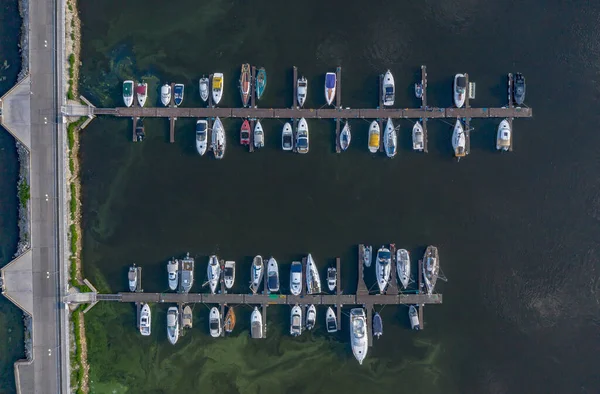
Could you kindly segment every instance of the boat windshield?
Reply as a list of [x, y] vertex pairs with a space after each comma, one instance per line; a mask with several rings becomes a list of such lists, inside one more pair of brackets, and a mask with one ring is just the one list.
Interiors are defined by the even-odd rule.
[[175, 280], [176, 278], [176, 273], [174, 272], [169, 272], [168, 275], [169, 280]]
[[391, 253], [388, 251], [380, 251], [378, 254], [378, 258], [380, 259], [389, 260], [391, 257]]
[[217, 321], [211, 321], [210, 324], [210, 330], [213, 331], [218, 331], [219, 329], [219, 325]]
[[393, 95], [394, 91], [394, 88], [392, 87], [386, 87], [385, 90], [386, 95]]
[[224, 276], [227, 277], [232, 277], [233, 275], [233, 268], [227, 267], [224, 270]]
[[301, 137], [298, 139], [297, 146], [300, 148], [306, 148], [308, 145], [308, 139], [305, 137]]
[[466, 87], [466, 78], [464, 77], [458, 77], [456, 82], [457, 88], [464, 90]]
[[336, 277], [336, 271], [332, 270], [329, 270], [328, 273], [328, 279], [335, 279]]
[[363, 338], [365, 334], [364, 320], [360, 319], [355, 319], [353, 322], [353, 331], [354, 335], [358, 338]]

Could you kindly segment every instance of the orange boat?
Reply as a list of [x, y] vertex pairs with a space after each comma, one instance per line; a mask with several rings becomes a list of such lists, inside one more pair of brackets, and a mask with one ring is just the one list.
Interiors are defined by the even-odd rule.
[[234, 328], [236, 323], [236, 319], [233, 307], [230, 307], [226, 315], [224, 322], [224, 328], [226, 333], [230, 333], [232, 332]]
[[250, 70], [250, 64], [242, 64], [241, 70], [240, 83], [240, 89], [243, 105], [243, 106], [247, 108], [250, 95], [250, 81], [251, 77]]

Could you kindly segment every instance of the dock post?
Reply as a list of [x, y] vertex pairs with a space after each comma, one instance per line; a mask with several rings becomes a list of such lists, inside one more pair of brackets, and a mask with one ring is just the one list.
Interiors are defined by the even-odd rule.
[[[470, 122], [471, 118], [469, 117], [465, 117], [465, 141], [466, 155], [470, 154]], [[470, 109], [469, 95], [467, 90], [465, 97], [465, 108]], [[469, 78], [468, 73], [464, 73], [465, 77], [467, 89], [468, 89], [469, 83]]]
[[[514, 108], [513, 93], [513, 77], [512, 73], [508, 73], [508, 106], [510, 109]], [[510, 134], [509, 151], [513, 152], [513, 136], [514, 132], [513, 127], [513, 118], [512, 117], [507, 119], [510, 127]]]
[[422, 64], [421, 69], [422, 98], [421, 96], [422, 103], [421, 107], [424, 111], [422, 122], [424, 143], [424, 147], [423, 151], [428, 154], [428, 134], [427, 123], [428, 119], [427, 114], [428, 107], [427, 106], [427, 75], [426, 66]]
[[251, 99], [250, 97], [251, 103], [250, 102], [251, 108], [256, 108], [256, 95], [255, 84], [256, 78], [255, 80], [256, 72], [256, 67], [252, 65], [251, 70], [250, 89], [251, 95]]
[[[268, 276], [267, 272], [265, 272], [263, 275], [264, 287], [263, 294], [270, 294], [270, 292], [268, 288]], [[266, 271], [268, 270], [264, 270]]]
[[380, 74], [379, 77], [379, 92], [378, 90], [379, 100], [378, 109], [383, 109], [383, 74]]
[[169, 119], [170, 125], [170, 143], [174, 143], [175, 141], [175, 120], [178, 118], [174, 117], [170, 117]]
[[373, 338], [372, 321], [373, 304], [366, 304], [365, 306], [367, 310], [367, 325], [366, 330], [367, 328], [368, 342], [368, 346], [371, 347], [373, 346]]
[[132, 106], [133, 107], [139, 106], [139, 103], [137, 97], [137, 93], [136, 95], [138, 85], [137, 80], [135, 83], [134, 81], [133, 91], [132, 93], [134, 97], [133, 101]]
[[208, 90], [209, 88], [208, 103], [208, 107], [213, 107], [212, 88], [212, 84], [213, 74], [210, 74], [209, 77], [209, 83]]
[[255, 120], [256, 119], [252, 118], [250, 120], [250, 124], [249, 147], [248, 145], [249, 152], [254, 152], [254, 134]]
[[396, 265], [396, 248], [395, 244], [390, 244], [391, 262], [390, 282], [388, 283], [388, 287], [386, 291], [386, 294], [397, 296], [399, 293], [397, 282]]
[[357, 296], [362, 295], [368, 295], [368, 289], [364, 281], [364, 269], [363, 265], [364, 259], [364, 245], [360, 244], [358, 248], [358, 274], [357, 278], [358, 282], [357, 287]]
[[292, 141], [292, 150], [293, 152], [297, 152], [296, 140], [297, 136], [298, 123], [299, 119], [298, 118], [294, 118], [292, 121], [292, 134], [293, 132]]
[[[419, 295], [422, 291], [423, 285], [423, 260], [419, 260], [418, 265], [418, 271], [417, 275], [418, 279], [418, 288], [417, 292]], [[419, 304], [418, 309], [419, 322], [421, 330], [425, 329], [424, 328], [423, 316], [424, 310], [424, 304]]]
[[138, 302], [135, 303], [137, 312], [136, 317], [136, 326], [139, 330], [140, 326], [140, 319], [142, 304], [144, 303]]
[[341, 304], [339, 296], [342, 294], [341, 273], [341, 261], [340, 257], [336, 257], [336, 266], [337, 282], [336, 293], [338, 297], [337, 296], [336, 310], [338, 326], [338, 331], [341, 330], [341, 312], [343, 305], [344, 304]]
[[267, 335], [267, 305], [268, 304], [264, 303], [262, 305], [262, 310], [263, 328], [263, 339], [266, 339]]
[[[225, 304], [220, 304], [220, 314], [221, 324], [223, 327], [223, 322], [225, 318]], [[225, 336], [225, 332], [224, 328], [221, 332], [221, 337], [223, 337]]]
[[132, 135], [132, 140], [133, 142], [137, 142], [136, 129], [137, 122], [139, 118], [140, 117], [135, 116], [131, 119], [133, 120]]
[[380, 141], [379, 152], [384, 152], [384, 138], [385, 132], [384, 134], [383, 124], [381, 118], [378, 118], [377, 121], [379, 126], [380, 132], [380, 137], [381, 135]]
[[[307, 272], [307, 257], [303, 257], [302, 260], [302, 266], [303, 274], [303, 278], [306, 278]], [[303, 283], [301, 283], [302, 287], [301, 293], [301, 297], [304, 298], [306, 296], [307, 286]]]
[[136, 267], [137, 271], [137, 281], [136, 292], [143, 292], [142, 283], [142, 267], [138, 266]]
[[297, 67], [295, 66], [293, 66], [293, 100], [292, 109], [298, 109], [297, 92], [297, 79], [298, 81], [297, 72]]
[[338, 118], [335, 119], [336, 125], [335, 143], [336, 145], [336, 153], [340, 153], [341, 152], [340, 139], [340, 119]]
[[336, 78], [337, 82], [336, 95], [336, 107], [338, 110], [341, 109], [341, 87], [342, 89], [341, 82], [341, 73], [342, 69], [339, 65], [336, 70]]
[[174, 89], [175, 83], [171, 83], [171, 99], [169, 105], [169, 107], [175, 107], [174, 100]]

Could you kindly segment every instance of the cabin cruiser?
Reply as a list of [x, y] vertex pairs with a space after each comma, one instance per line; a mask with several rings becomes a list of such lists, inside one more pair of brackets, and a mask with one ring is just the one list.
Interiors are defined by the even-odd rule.
[[242, 145], [246, 145], [246, 146], [250, 144], [250, 125], [249, 120], [245, 119], [242, 124], [240, 131], [240, 144]]
[[291, 309], [290, 330], [290, 334], [295, 337], [301, 335], [302, 331], [302, 308], [297, 304]]
[[224, 283], [227, 290], [230, 290], [233, 286], [235, 282], [235, 261], [226, 261], [224, 265], [223, 274]]
[[211, 147], [213, 151], [215, 159], [222, 159], [224, 155], [226, 147], [225, 130], [218, 116], [214, 122], [212, 132], [212, 138]]
[[332, 307], [328, 307], [326, 314], [326, 328], [328, 333], [334, 333], [338, 331], [338, 328], [337, 317]]
[[497, 136], [496, 149], [503, 151], [508, 151], [510, 147], [511, 134], [511, 130], [510, 125], [507, 119], [503, 119], [500, 123], [497, 132]]
[[524, 76], [520, 73], [516, 73], [513, 80], [513, 94], [516, 105], [522, 105], [524, 102], [526, 91], [526, 87], [525, 80]]
[[254, 147], [258, 149], [264, 147], [264, 132], [260, 121], [258, 119], [255, 125], [253, 137], [254, 137]]
[[291, 151], [293, 148], [293, 133], [291, 124], [288, 122], [286, 122], [283, 127], [282, 134], [282, 149], [285, 151]]
[[306, 316], [306, 329], [311, 331], [314, 327], [316, 322], [316, 308], [314, 304], [311, 304], [308, 308]]
[[384, 146], [387, 157], [392, 158], [396, 155], [397, 151], [397, 133], [391, 118], [388, 118], [386, 125], [384, 137]]
[[302, 290], [302, 266], [301, 262], [295, 261], [291, 264], [290, 279], [290, 290], [293, 295], [297, 296], [301, 294]]
[[182, 328], [184, 329], [193, 327], [193, 319], [192, 310], [190, 306], [186, 305], [183, 310], [182, 317]]
[[390, 70], [387, 70], [383, 78], [382, 91], [382, 100], [384, 106], [393, 106], [395, 99], [395, 87], [394, 78]]
[[331, 72], [327, 72], [325, 78], [325, 95], [326, 101], [328, 105], [332, 105], [334, 99], [336, 94], [336, 88], [337, 82], [336, 77], [336, 73]]
[[368, 147], [368, 148], [371, 153], [375, 153], [379, 150], [380, 144], [380, 127], [378, 122], [374, 120], [374, 121], [371, 122], [369, 130]]
[[350, 313], [350, 340], [353, 354], [361, 366], [367, 354], [368, 348], [368, 341], [366, 317], [365, 312], [363, 308], [353, 308]]
[[256, 307], [255, 307], [251, 315], [251, 337], [255, 339], [259, 339], [263, 338], [263, 326], [262, 315], [258, 308]]
[[329, 267], [327, 273], [328, 289], [329, 287], [330, 292], [332, 292], [335, 290], [337, 283], [337, 269], [334, 267]]
[[134, 82], [131, 80], [127, 80], [123, 82], [123, 100], [126, 107], [130, 107], [133, 103], [133, 98]]
[[170, 343], [175, 345], [178, 340], [179, 334], [179, 312], [177, 307], [169, 307], [167, 313], [167, 335]]
[[142, 118], [138, 118], [136, 124], [135, 133], [137, 142], [140, 142], [144, 140], [145, 136], [145, 134], [143, 120]]
[[181, 262], [181, 268], [179, 276], [180, 281], [179, 286], [179, 291], [183, 293], [188, 293], [193, 285], [194, 279], [194, 262], [195, 264], [194, 258], [190, 257], [188, 252], [186, 256]]
[[372, 246], [364, 246], [363, 254], [363, 258], [364, 266], [369, 267], [371, 266], [372, 258]]
[[418, 120], [414, 125], [412, 131], [412, 138], [413, 150], [418, 151], [423, 151], [424, 149], [424, 137], [423, 128], [420, 122]]
[[140, 314], [139, 327], [140, 332], [142, 336], [149, 336], [151, 333], [151, 311], [149, 305], [146, 303], [144, 303], [141, 310]]
[[133, 264], [129, 269], [128, 273], [128, 277], [129, 289], [132, 292], [136, 291], [138, 278], [137, 273], [138, 273], [135, 264]]
[[179, 280], [178, 276], [179, 264], [178, 260], [174, 259], [173, 259], [168, 262], [167, 266], [169, 289], [175, 291], [177, 288]]
[[415, 89], [415, 95], [417, 99], [422, 99], [423, 95], [423, 83], [421, 82], [419, 83], [415, 83], [414, 87]]
[[307, 95], [307, 79], [303, 76], [297, 80], [297, 98], [299, 107], [302, 108], [305, 102]]
[[411, 329], [416, 330], [420, 330], [420, 325], [417, 308], [413, 305], [412, 304], [409, 308], [409, 318], [411, 326]]
[[391, 254], [389, 249], [383, 246], [377, 251], [376, 266], [376, 273], [379, 289], [381, 294], [384, 293], [390, 281], [391, 271]]
[[214, 307], [212, 307], [210, 311], [209, 320], [209, 325], [210, 335], [213, 337], [219, 337], [222, 333], [222, 323], [220, 313], [218, 308]]
[[301, 118], [298, 123], [296, 143], [296, 149], [298, 153], [303, 154], [308, 153], [309, 149], [309, 132], [307, 123], [305, 118]]
[[348, 122], [346, 121], [344, 126], [340, 134], [339, 140], [339, 144], [342, 151], [346, 151], [348, 148], [350, 144], [351, 140], [351, 132], [350, 127]]
[[379, 340], [379, 338], [383, 333], [383, 326], [382, 319], [379, 313], [376, 312], [373, 317], [373, 323], [372, 321], [373, 327], [373, 335], [377, 337]]
[[454, 102], [457, 108], [461, 108], [464, 105], [466, 97], [466, 78], [464, 74], [455, 74], [454, 83]]
[[267, 267], [267, 287], [269, 292], [278, 292], [280, 287], [279, 272], [278, 264], [275, 258], [271, 257], [268, 262]]
[[438, 277], [439, 271], [439, 257], [437, 248], [434, 246], [428, 246], [424, 255], [423, 260], [423, 277], [425, 284], [426, 289], [428, 294], [432, 294]]
[[251, 269], [251, 283], [250, 287], [252, 292], [255, 294], [257, 293], [263, 278], [264, 270], [263, 258], [259, 255], [254, 257]]
[[396, 269], [400, 282], [405, 290], [408, 287], [410, 279], [411, 271], [410, 260], [410, 256], [409, 252], [405, 249], [398, 249], [396, 252]]
[[161, 88], [161, 102], [165, 107], [170, 105], [171, 100], [171, 86], [167, 84], [163, 84]]
[[174, 87], [173, 94], [173, 98], [174, 104], [176, 107], [182, 104], [184, 97], [184, 89], [185, 85], [181, 84], [175, 84]]
[[200, 156], [204, 155], [207, 149], [208, 141], [207, 135], [208, 125], [206, 120], [200, 119], [202, 120], [197, 120], [196, 127], [196, 149]]
[[307, 258], [306, 276], [307, 290], [307, 294], [317, 294], [321, 293], [321, 283], [319, 273], [315, 263], [310, 253]]
[[454, 129], [452, 137], [452, 144], [454, 151], [455, 157], [460, 158], [466, 156], [466, 138], [463, 126], [461, 120], [457, 119]]
[[207, 270], [207, 276], [210, 288], [212, 294], [215, 294], [220, 280], [221, 272], [221, 268], [218, 259], [216, 255], [212, 255], [209, 259]]
[[201, 99], [205, 102], [208, 100], [209, 94], [209, 79], [205, 77], [199, 79], [199, 90]]
[[224, 82], [224, 77], [223, 73], [214, 73], [212, 77], [212, 92], [213, 104], [216, 105], [220, 102], [223, 94]]
[[137, 85], [136, 90], [136, 94], [138, 103], [140, 107], [144, 107], [147, 99], [148, 93], [148, 89], [147, 91], [148, 84], [146, 83], [141, 83]]
[[241, 69], [241, 73], [239, 83], [240, 90], [242, 101], [243, 106], [246, 107], [248, 106], [250, 95], [250, 81], [251, 77], [250, 70], [250, 64], [242, 64]]

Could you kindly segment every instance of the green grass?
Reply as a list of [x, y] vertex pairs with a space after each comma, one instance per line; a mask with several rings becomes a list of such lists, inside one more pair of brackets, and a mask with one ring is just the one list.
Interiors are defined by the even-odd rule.
[[69, 157], [69, 169], [71, 173], [72, 175], [74, 171], [74, 162], [72, 157]]
[[77, 195], [76, 190], [75, 183], [71, 182], [70, 185], [71, 196], [70, 201], [70, 215], [72, 220], [75, 220], [75, 216], [77, 211]]
[[30, 187], [26, 180], [24, 180], [18, 183], [18, 196], [21, 206], [26, 207], [30, 198]]
[[77, 371], [77, 393], [83, 393], [82, 389], [84, 378], [83, 358], [82, 353], [81, 346], [81, 332], [79, 324], [82, 318], [82, 314], [78, 307], [72, 314], [72, 320], [74, 324], [74, 333], [76, 345], [76, 350], [75, 359], [76, 363], [79, 367]]
[[76, 256], [77, 254], [77, 247], [78, 235], [75, 224], [71, 224], [70, 228], [71, 240], [71, 252], [72, 256]]

